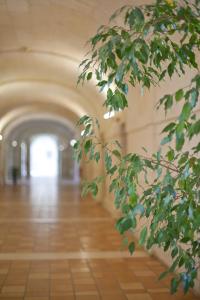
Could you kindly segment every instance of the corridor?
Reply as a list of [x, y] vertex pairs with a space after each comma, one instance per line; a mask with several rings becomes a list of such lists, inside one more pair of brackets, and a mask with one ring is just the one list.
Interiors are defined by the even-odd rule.
[[90, 199], [80, 199], [80, 193], [74, 186], [58, 185], [50, 179], [32, 179], [31, 183], [18, 186], [1, 187], [0, 212], [0, 299], [27, 300], [95, 300], [99, 299], [106, 300], [160, 300], [177, 299], [194, 300], [199, 299], [191, 294], [184, 296], [180, 293], [171, 297], [168, 291], [169, 279], [158, 282], [157, 278], [159, 273], [164, 270], [164, 266], [156, 259], [147, 255], [144, 250], [138, 248], [132, 258], [122, 245], [122, 239], [114, 227], [114, 220], [102, 206]]

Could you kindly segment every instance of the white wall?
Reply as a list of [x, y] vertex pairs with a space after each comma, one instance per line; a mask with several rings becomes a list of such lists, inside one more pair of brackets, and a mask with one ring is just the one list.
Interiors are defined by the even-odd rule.
[[[127, 146], [127, 152], [143, 153], [142, 147], [146, 148], [150, 154], [158, 150], [161, 139], [161, 131], [170, 120], [175, 119], [180, 110], [180, 107], [174, 107], [166, 117], [164, 111], [157, 111], [155, 108], [156, 104], [161, 97], [166, 94], [172, 93], [180, 88], [185, 86], [189, 83], [191, 78], [196, 72], [188, 72], [184, 79], [176, 77], [166, 82], [159, 87], [151, 89], [150, 91], [145, 91], [143, 96], [139, 87], [130, 90], [129, 97], [129, 107], [118, 119], [114, 118], [107, 121], [107, 129], [104, 133], [105, 140], [109, 141], [113, 139], [121, 139], [120, 132], [120, 124], [125, 121]], [[113, 196], [109, 194], [108, 189], [109, 181], [107, 180], [105, 188], [105, 193], [103, 199], [103, 204], [114, 216], [118, 216], [121, 213], [116, 210], [113, 203]], [[168, 266], [170, 263], [170, 254], [163, 251], [157, 248], [153, 248], [153, 253]], [[200, 293], [200, 284], [199, 279], [194, 289]], [[185, 147], [190, 148], [192, 147], [192, 142]], [[200, 105], [197, 109], [199, 112]]]

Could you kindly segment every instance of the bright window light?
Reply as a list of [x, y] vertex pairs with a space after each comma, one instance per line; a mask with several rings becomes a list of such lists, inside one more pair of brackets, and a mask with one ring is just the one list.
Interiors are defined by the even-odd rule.
[[26, 163], [27, 159], [27, 147], [25, 143], [23, 141], [20, 146], [21, 146], [21, 173], [22, 177], [25, 177], [27, 174], [27, 167]]
[[49, 135], [39, 135], [35, 137], [34, 137], [31, 143], [30, 154], [30, 169], [31, 177], [54, 177], [54, 178], [58, 176], [58, 152], [59, 148], [58, 146], [56, 137]]
[[16, 140], [12, 141], [12, 147], [17, 147], [18, 144]]
[[116, 112], [115, 111], [111, 111], [104, 114], [104, 119], [109, 119], [113, 117], [114, 117]]
[[59, 151], [62, 151], [60, 152], [64, 151], [65, 147], [62, 145], [59, 146]]
[[0, 133], [0, 141], [4, 140], [3, 139], [3, 137]]
[[104, 114], [104, 119], [108, 119], [112, 118], [118, 113], [122, 111], [120, 108], [118, 111], [114, 111], [114, 110], [107, 112]]
[[70, 142], [70, 144], [73, 148], [74, 146], [75, 145], [77, 141], [74, 139], [73, 138]]

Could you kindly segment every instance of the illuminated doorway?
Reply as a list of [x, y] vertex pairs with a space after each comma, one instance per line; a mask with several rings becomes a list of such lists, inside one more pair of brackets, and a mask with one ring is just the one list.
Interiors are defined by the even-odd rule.
[[31, 177], [47, 177], [56, 178], [58, 175], [58, 146], [56, 137], [51, 135], [38, 135], [34, 137], [33, 136], [30, 147], [30, 173]]

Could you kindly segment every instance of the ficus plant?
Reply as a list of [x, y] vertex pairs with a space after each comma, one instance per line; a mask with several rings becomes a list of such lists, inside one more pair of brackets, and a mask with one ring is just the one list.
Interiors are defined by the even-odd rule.
[[[84, 128], [83, 134], [74, 146], [75, 156], [79, 162], [83, 157], [97, 164], [101, 158], [105, 164], [105, 174], [85, 183], [83, 187], [83, 194], [90, 192], [95, 196], [98, 192], [100, 184], [105, 178], [109, 178], [109, 192], [114, 194], [114, 204], [121, 213], [121, 217], [117, 220], [116, 227], [121, 234], [136, 230], [139, 218], [144, 220], [139, 237], [139, 244], [149, 250], [155, 245], [171, 254], [172, 263], [166, 271], [160, 275], [160, 280], [170, 273], [174, 274], [171, 283], [171, 292], [175, 294], [180, 284], [183, 288], [185, 293], [194, 286], [200, 264], [200, 144], [199, 140], [200, 122], [197, 109], [200, 89], [200, 75], [198, 61], [200, 46], [200, 0], [157, 0], [154, 4], [137, 6], [125, 6], [115, 12], [111, 18], [109, 25], [100, 27], [95, 35], [89, 40], [90, 50], [86, 58], [81, 64], [82, 69], [78, 82], [83, 83], [92, 79], [96, 81], [100, 91], [105, 90], [107, 94], [104, 104], [108, 111], [122, 111], [128, 107], [128, 98], [129, 90], [137, 86], [148, 89], [170, 79], [175, 75], [181, 77], [189, 70], [193, 70], [194, 76], [188, 85], [171, 94], [164, 95], [158, 102], [157, 109], [164, 109], [166, 113], [177, 105], [180, 107], [180, 113], [174, 121], [168, 123], [163, 130], [164, 137], [161, 141], [159, 150], [152, 155], [148, 154], [148, 149], [144, 149], [144, 155], [133, 153], [124, 154], [118, 141], [102, 142], [99, 136], [99, 121], [91, 116], [84, 116], [79, 120], [78, 125]], [[135, 251], [135, 242], [129, 236], [128, 247], [131, 254]]]

